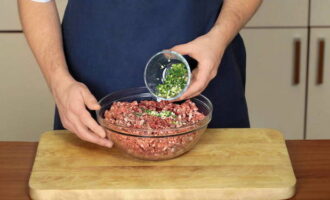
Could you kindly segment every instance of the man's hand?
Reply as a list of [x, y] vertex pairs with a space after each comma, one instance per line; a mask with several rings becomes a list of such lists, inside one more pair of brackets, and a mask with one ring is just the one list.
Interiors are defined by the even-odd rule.
[[188, 89], [178, 100], [187, 99], [199, 95], [207, 86], [210, 81], [216, 76], [221, 59], [226, 48], [239, 31], [253, 15], [263, 0], [224, 0], [222, 8], [219, 16], [211, 30], [206, 35], [199, 37], [191, 42], [173, 47], [171, 50], [176, 51], [184, 55], [188, 55], [198, 61], [198, 66], [192, 73], [192, 81], [190, 86]]
[[100, 109], [100, 106], [95, 98], [84, 84], [74, 80], [70, 80], [56, 85], [56, 87], [52, 90], [58, 109], [60, 116], [62, 122], [64, 127], [77, 135], [80, 139], [97, 144], [103, 146], [111, 148], [114, 145], [111, 141], [105, 138], [106, 134], [104, 129], [93, 119], [88, 111], [87, 112], [86, 106], [91, 110], [96, 110]]
[[58, 108], [61, 120], [65, 128], [76, 134], [80, 139], [108, 147], [112, 147], [113, 143], [105, 138], [105, 131], [91, 116], [87, 110], [86, 106], [91, 110], [96, 110], [100, 108], [95, 98], [84, 84], [75, 81], [69, 73], [64, 54], [62, 41], [60, 21], [54, 0], [47, 3], [40, 3], [28, 0], [18, 0], [20, 16], [24, 32], [31, 48], [37, 60], [49, 87], [53, 95]]
[[192, 72], [192, 77], [190, 85], [186, 92], [177, 100], [189, 99], [202, 93], [212, 79], [216, 76], [218, 69], [225, 47], [221, 45], [210, 35], [206, 34], [206, 35], [201, 36], [190, 42], [185, 44], [174, 46], [171, 50], [179, 53], [183, 55], [188, 55], [198, 61], [198, 66]]

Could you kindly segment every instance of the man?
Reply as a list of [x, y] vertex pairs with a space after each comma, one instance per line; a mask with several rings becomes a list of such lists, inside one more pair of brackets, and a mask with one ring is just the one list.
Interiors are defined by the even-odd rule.
[[55, 118], [54, 129], [66, 128], [74, 133], [81, 139], [107, 147], [111, 147], [113, 143], [105, 138], [105, 132], [102, 128], [92, 117], [88, 110], [96, 110], [100, 108], [97, 100], [109, 93], [120, 89], [143, 86], [143, 70], [148, 59], [155, 53], [164, 49], [169, 49], [190, 56], [198, 61], [198, 65], [193, 71], [192, 83], [181, 99], [187, 99], [202, 93], [209, 97], [214, 106], [214, 112], [210, 127], [249, 127], [248, 113], [244, 94], [245, 80], [245, 51], [243, 42], [238, 33], [255, 12], [262, 0], [132, 0], [69, 0], [61, 27], [55, 3], [51, 0], [18, 0], [21, 19], [24, 32], [56, 102], [57, 108]]

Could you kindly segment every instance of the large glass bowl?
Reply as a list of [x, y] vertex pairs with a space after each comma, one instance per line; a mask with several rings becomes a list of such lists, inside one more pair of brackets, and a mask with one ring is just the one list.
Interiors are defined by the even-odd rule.
[[104, 113], [111, 107], [112, 103], [119, 101], [125, 101], [127, 102], [147, 100], [156, 100], [154, 96], [150, 93], [146, 87], [140, 87], [138, 88], [132, 88], [120, 91], [114, 92], [106, 96], [99, 101], [101, 108], [97, 113], [97, 120], [105, 129], [107, 133], [107, 137], [111, 139], [117, 148], [126, 153], [136, 158], [147, 160], [164, 160], [173, 158], [183, 154], [193, 148], [207, 128], [207, 126], [211, 119], [213, 107], [210, 101], [205, 96], [200, 95], [191, 99], [196, 105], [201, 113], [205, 115], [204, 119], [194, 124], [178, 128], [171, 128], [158, 130], [152, 129], [139, 129], [115, 125], [108, 122], [104, 119]]

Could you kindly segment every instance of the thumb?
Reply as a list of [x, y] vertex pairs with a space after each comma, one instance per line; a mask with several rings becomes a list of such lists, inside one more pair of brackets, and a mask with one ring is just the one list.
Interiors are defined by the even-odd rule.
[[171, 49], [169, 50], [174, 51], [181, 54], [182, 55], [188, 55], [192, 57], [193, 57], [192, 53], [191, 49], [192, 50], [190, 43], [186, 43], [186, 44], [177, 45], [171, 48]]
[[85, 105], [91, 110], [99, 110], [101, 107], [92, 93], [86, 88], [87, 89], [82, 90], [82, 94], [84, 101]]

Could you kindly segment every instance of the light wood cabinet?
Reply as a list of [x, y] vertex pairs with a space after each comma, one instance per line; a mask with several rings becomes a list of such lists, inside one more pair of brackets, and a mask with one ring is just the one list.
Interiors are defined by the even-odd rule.
[[311, 14], [310, 25], [313, 26], [330, 26], [330, 0], [311, 0]]
[[[23, 34], [19, 32], [22, 30], [19, 20], [17, 5], [17, 0], [1, 0], [0, 3], [0, 80], [0, 100], [1, 108], [0, 117], [1, 121], [0, 132], [0, 141], [38, 141], [40, 133], [52, 129], [53, 123], [53, 118], [55, 105], [30, 49], [27, 44]], [[56, 0], [57, 5], [61, 19], [62, 17], [68, 0]]]
[[[1, 0], [0, 3], [0, 31], [11, 31], [16, 30], [14, 31], [22, 30], [21, 25], [19, 19], [17, 4], [17, 0]], [[57, 7], [61, 18], [62, 19], [64, 14], [65, 8], [68, 0], [56, 0]]]
[[[252, 127], [264, 127], [277, 129], [283, 132], [287, 139], [303, 139], [304, 127], [305, 88], [306, 86], [306, 73], [307, 37], [307, 29], [246, 29], [241, 32], [245, 42], [247, 54], [247, 72], [246, 95], [249, 109], [249, 113]], [[296, 55], [299, 58], [299, 83], [294, 83]], [[295, 49], [296, 42], [299, 42], [300, 49]]]
[[1, 108], [0, 117], [1, 121], [0, 130], [0, 141], [13, 141], [17, 140], [26, 141], [37, 141], [42, 132], [52, 129], [54, 108], [53, 100], [43, 79], [37, 64], [30, 50], [22, 33], [0, 33], [0, 81], [0, 102]]
[[307, 139], [315, 139], [330, 138], [330, 28], [312, 28], [310, 36], [309, 67], [308, 99], [307, 104]]
[[[308, 4], [309, 0], [264, 0], [261, 6], [256, 14], [252, 18], [247, 25], [247, 27], [297, 27], [308, 26]], [[320, 0], [318, 1], [324, 1]], [[325, 0], [328, 1], [330, 0]]]
[[17, 1], [15, 0], [1, 0], [0, 3], [0, 30], [20, 30], [21, 28], [21, 26], [19, 20], [18, 10], [17, 5]]
[[[266, 127], [278, 129], [285, 133], [286, 138], [291, 139], [330, 139], [330, 46], [330, 0], [290, 1], [278, 0], [280, 1], [265, 1], [258, 12], [249, 23], [245, 29], [241, 32], [245, 41], [247, 52], [247, 86], [246, 93], [252, 127]], [[298, 49], [294, 45], [296, 40], [300, 41], [300, 51], [299, 76], [295, 76], [297, 69], [295, 63], [297, 63], [295, 50]], [[299, 84], [292, 84], [292, 79], [299, 77]], [[310, 19], [308, 24], [308, 10], [310, 10]]]

